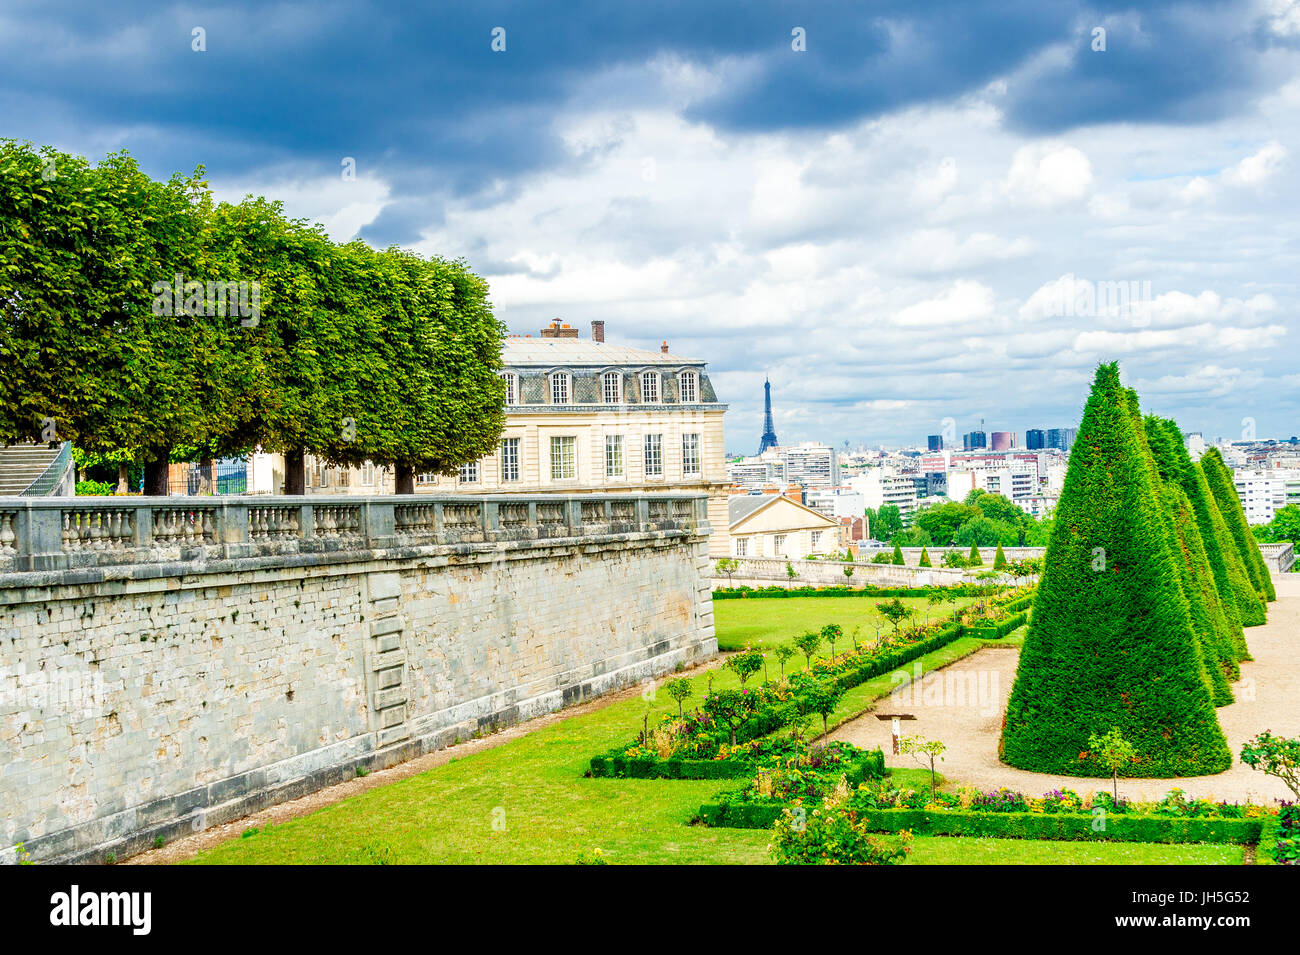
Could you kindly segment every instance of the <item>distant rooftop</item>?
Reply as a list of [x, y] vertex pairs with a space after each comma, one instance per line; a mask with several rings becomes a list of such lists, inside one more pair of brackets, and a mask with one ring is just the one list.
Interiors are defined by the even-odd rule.
[[503, 364], [507, 366], [530, 366], [547, 367], [559, 365], [705, 365], [705, 360], [675, 355], [668, 351], [666, 341], [660, 352], [604, 342], [604, 322], [593, 322], [593, 338], [579, 339], [577, 329], [561, 324], [557, 321], [534, 337], [530, 335], [511, 335], [504, 341], [502, 353]]

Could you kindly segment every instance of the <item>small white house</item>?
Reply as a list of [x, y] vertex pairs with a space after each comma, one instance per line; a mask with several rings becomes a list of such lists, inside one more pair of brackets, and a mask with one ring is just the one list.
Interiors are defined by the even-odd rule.
[[729, 500], [729, 528], [732, 556], [802, 559], [808, 556], [829, 554], [841, 549], [843, 528], [839, 521], [783, 496], [770, 494], [757, 495], [733, 495]]

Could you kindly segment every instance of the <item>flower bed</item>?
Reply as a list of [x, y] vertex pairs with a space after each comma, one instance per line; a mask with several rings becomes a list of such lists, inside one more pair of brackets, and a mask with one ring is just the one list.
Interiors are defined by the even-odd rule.
[[843, 691], [892, 671], [958, 639], [964, 633], [961, 625], [951, 623], [912, 628], [888, 639], [878, 649], [838, 655], [834, 660], [816, 660], [809, 669], [750, 689], [724, 691], [706, 696], [702, 707], [691, 712], [667, 716], [643, 738], [592, 758], [587, 773], [593, 777], [658, 778], [730, 778], [752, 774], [757, 758], [777, 752], [783, 742], [764, 739], [808, 716], [807, 695], [817, 692], [819, 683]]
[[[1055, 840], [1099, 840], [1174, 843], [1184, 842], [1249, 843], [1261, 842], [1278, 822], [1269, 807], [1189, 800], [1176, 788], [1159, 803], [1116, 802], [1107, 792], [1084, 797], [1070, 790], [1056, 790], [1036, 799], [1005, 789], [981, 794], [968, 788], [955, 793], [940, 793], [892, 788], [887, 779], [860, 783], [844, 805], [866, 829], [879, 832], [912, 832], [917, 834]], [[743, 798], [744, 791], [736, 791], [700, 808], [700, 818], [706, 825], [739, 828], [766, 828], [773, 825], [785, 809], [809, 805], [806, 799], [783, 804]]]
[[1284, 803], [1277, 816], [1266, 819], [1260, 836], [1256, 864], [1267, 865], [1273, 864], [1292, 865], [1300, 865], [1300, 805], [1293, 803]]
[[1028, 613], [1020, 612], [985, 626], [965, 626], [963, 635], [983, 639], [999, 639], [1013, 632], [1026, 624], [1028, 619]]

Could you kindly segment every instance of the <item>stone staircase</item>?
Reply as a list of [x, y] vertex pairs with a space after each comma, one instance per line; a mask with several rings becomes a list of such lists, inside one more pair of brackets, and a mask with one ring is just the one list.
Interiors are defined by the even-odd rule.
[[[58, 493], [64, 474], [47, 474], [62, 456], [67, 457], [62, 446], [51, 448], [43, 444], [22, 444], [0, 448], [0, 496], [16, 496], [31, 493], [45, 495]], [[32, 488], [38, 481], [47, 487]]]

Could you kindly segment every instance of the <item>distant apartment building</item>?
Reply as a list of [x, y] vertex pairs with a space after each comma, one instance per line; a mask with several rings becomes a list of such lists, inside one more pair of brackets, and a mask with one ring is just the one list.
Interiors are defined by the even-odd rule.
[[1026, 443], [1025, 445], [1027, 450], [1040, 450], [1046, 448], [1047, 433], [1042, 429], [1030, 429], [1026, 431]]
[[988, 446], [986, 433], [981, 430], [966, 433], [963, 437], [963, 449], [968, 451], [973, 450], [986, 449]]
[[1264, 524], [1272, 521], [1277, 511], [1289, 504], [1300, 503], [1300, 469], [1276, 468], [1269, 470], [1238, 469], [1233, 471], [1234, 483], [1249, 524]]
[[1010, 451], [998, 452], [990, 450], [982, 452], [950, 452], [923, 455], [919, 463], [928, 480], [936, 480], [940, 474], [946, 482], [945, 495], [950, 499], [960, 501], [977, 489], [1005, 496], [1029, 513], [1040, 514], [1054, 506], [1063, 486], [1066, 469], [1066, 456], [1055, 451]]
[[991, 436], [991, 450], [998, 451], [1007, 451], [1017, 448], [1016, 432], [1000, 431], [994, 431]]
[[929, 435], [927, 438], [927, 448], [930, 452], [943, 450], [943, 439], [941, 435]]
[[[862, 498], [864, 509], [876, 510], [885, 505], [896, 505], [905, 524], [909, 523], [918, 506], [917, 488], [912, 476], [892, 473], [887, 468], [873, 468], [846, 481], [846, 485]], [[867, 527], [867, 534], [873, 534], [874, 528]]]
[[750, 489], [773, 485], [798, 485], [805, 488], [834, 487], [840, 483], [838, 452], [826, 445], [811, 442], [798, 445], [774, 448], [752, 457], [746, 457], [725, 465], [731, 484]]
[[834, 488], [815, 488], [806, 490], [804, 504], [832, 518], [863, 516], [867, 505], [865, 496], [847, 487], [838, 487]]

